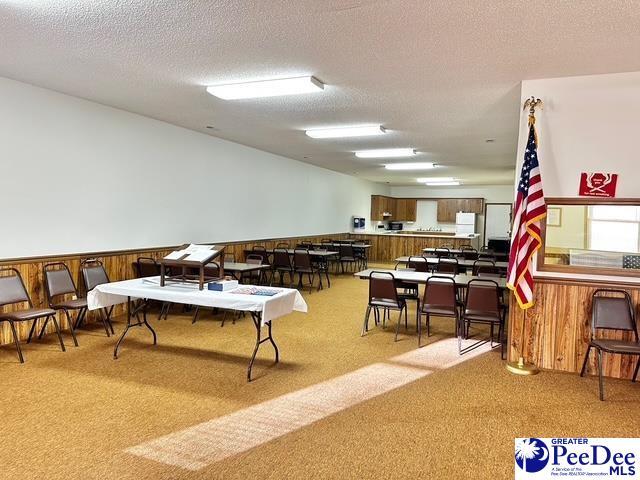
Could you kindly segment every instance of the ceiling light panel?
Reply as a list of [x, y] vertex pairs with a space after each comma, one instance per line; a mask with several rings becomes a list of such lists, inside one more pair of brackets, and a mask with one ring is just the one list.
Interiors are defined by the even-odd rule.
[[420, 163], [406, 163], [386, 164], [385, 167], [388, 170], [422, 170], [434, 168], [436, 166], [434, 163], [426, 162]]
[[456, 186], [460, 185], [460, 182], [458, 181], [453, 181], [449, 182], [426, 182], [425, 185], [428, 186]]
[[417, 182], [422, 183], [432, 183], [447, 182], [451, 182], [456, 181], [456, 179], [452, 177], [424, 177], [420, 178], [416, 178]]
[[208, 93], [219, 98], [227, 100], [269, 97], [319, 92], [324, 90], [324, 84], [312, 76], [288, 78], [220, 85], [211, 85], [206, 88]]
[[381, 135], [386, 133], [385, 128], [379, 125], [366, 125], [362, 126], [356, 126], [346, 127], [330, 128], [310, 129], [305, 132], [309, 137], [322, 139], [323, 138], [338, 138], [353, 137], [368, 136]]
[[416, 153], [413, 148], [389, 148], [391, 149], [386, 149], [364, 150], [355, 152], [356, 157], [363, 158], [382, 158], [405, 157], [414, 156]]

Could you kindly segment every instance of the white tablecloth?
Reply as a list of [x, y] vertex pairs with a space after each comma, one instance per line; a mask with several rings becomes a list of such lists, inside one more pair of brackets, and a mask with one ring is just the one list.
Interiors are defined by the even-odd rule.
[[[136, 298], [142, 298], [167, 302], [245, 311], [262, 312], [262, 324], [290, 313], [294, 311], [307, 312], [308, 307], [300, 292], [294, 289], [282, 288], [274, 288], [280, 292], [273, 296], [252, 295], [230, 293], [233, 291], [219, 292], [205, 289], [200, 291], [197, 284], [181, 284], [171, 283], [162, 288], [159, 284], [159, 277], [148, 277], [150, 278], [137, 279], [115, 282], [99, 285], [89, 292], [87, 298], [89, 311], [127, 302], [127, 297]], [[273, 288], [271, 287], [255, 287], [259, 288]], [[241, 285], [241, 288], [248, 285]]]

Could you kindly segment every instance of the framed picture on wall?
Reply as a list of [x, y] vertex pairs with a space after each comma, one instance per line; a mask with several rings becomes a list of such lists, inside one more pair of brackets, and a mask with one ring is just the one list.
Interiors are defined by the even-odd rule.
[[547, 226], [560, 227], [562, 218], [562, 210], [559, 208], [547, 208]]

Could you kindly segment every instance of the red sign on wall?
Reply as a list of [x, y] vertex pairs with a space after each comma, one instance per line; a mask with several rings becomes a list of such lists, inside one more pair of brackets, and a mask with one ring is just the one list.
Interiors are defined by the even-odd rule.
[[617, 180], [618, 175], [616, 174], [598, 172], [592, 173], [581, 172], [579, 191], [579, 196], [613, 197], [615, 197]]

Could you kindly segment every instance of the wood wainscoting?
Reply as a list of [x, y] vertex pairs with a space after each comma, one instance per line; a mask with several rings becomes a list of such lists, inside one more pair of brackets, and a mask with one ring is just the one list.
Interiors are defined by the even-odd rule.
[[[640, 302], [640, 285], [583, 282], [575, 280], [568, 280], [545, 278], [536, 278], [534, 287], [535, 305], [524, 312], [517, 305], [514, 295], [510, 295], [509, 334], [509, 345], [508, 352], [509, 360], [517, 360], [522, 331], [523, 319], [526, 319], [524, 337], [524, 356], [526, 360], [543, 369], [580, 373], [590, 336], [591, 296], [597, 288], [623, 289], [629, 292], [635, 309]], [[603, 369], [606, 376], [627, 379], [631, 378], [638, 358], [630, 355], [611, 355], [604, 353], [603, 358]], [[610, 338], [631, 340], [633, 335], [611, 332], [602, 336]], [[596, 362], [596, 355], [592, 352], [589, 363], [589, 373], [597, 375]]]
[[453, 238], [411, 235], [382, 235], [352, 234], [349, 238], [356, 238], [372, 245], [368, 253], [368, 260], [376, 262], [393, 262], [397, 257], [415, 255], [421, 255], [424, 248], [433, 248], [448, 244], [453, 245], [454, 249], [463, 246], [470, 245], [470, 239]]
[[[162, 258], [176, 247], [159, 247], [133, 250], [105, 252], [97, 252], [6, 260], [0, 261], [0, 268], [12, 267], [19, 271], [35, 307], [47, 307], [43, 279], [43, 268], [46, 263], [64, 262], [69, 268], [78, 288], [81, 289], [82, 282], [80, 272], [81, 261], [88, 258], [95, 258], [102, 261], [111, 281], [117, 281], [135, 278], [133, 263], [140, 257], [151, 257], [155, 259]], [[239, 242], [225, 242], [219, 244], [226, 246], [226, 253], [234, 254], [237, 261], [244, 261], [244, 250], [256, 245], [264, 245], [267, 249], [274, 248], [278, 242], [288, 242], [292, 248], [301, 241], [320, 242], [324, 237], [338, 240], [348, 237], [347, 233], [256, 240]], [[12, 343], [13, 339], [8, 323], [3, 321], [0, 325], [0, 345]], [[16, 327], [21, 340], [26, 339], [32, 322], [16, 322]], [[69, 339], [64, 330], [68, 330], [68, 324], [64, 315], [58, 315], [57, 319], [63, 331], [64, 338]], [[114, 316], [124, 313], [124, 305], [119, 305], [114, 310]], [[21, 308], [27, 308], [26, 304], [4, 307], [5, 311]], [[96, 319], [90, 312], [87, 317], [87, 322], [92, 322]], [[47, 328], [47, 333], [52, 333], [54, 328], [51, 323]], [[78, 338], [81, 345], [82, 339]]]

